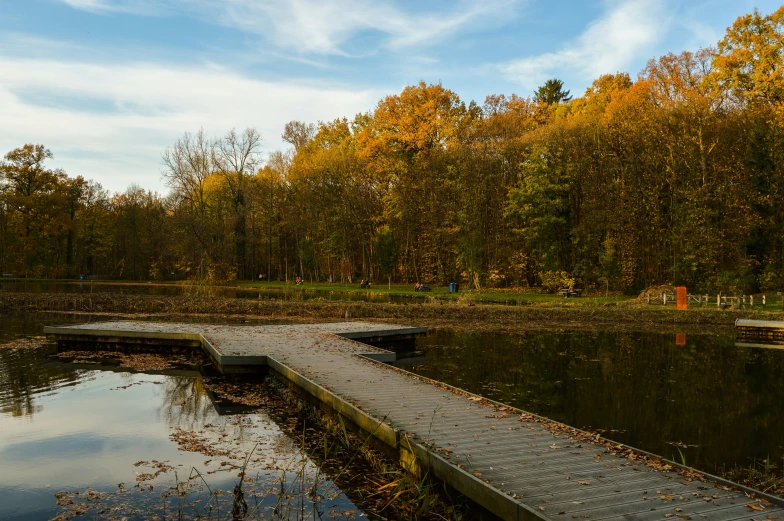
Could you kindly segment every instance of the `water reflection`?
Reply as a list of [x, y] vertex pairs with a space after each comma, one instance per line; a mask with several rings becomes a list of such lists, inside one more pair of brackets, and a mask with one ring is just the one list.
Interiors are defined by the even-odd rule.
[[[352, 502], [320, 471], [262, 407], [247, 415], [220, 416], [210, 401], [210, 394], [197, 374], [180, 371], [175, 375], [132, 374], [111, 367], [106, 370], [74, 369], [67, 364], [46, 362], [47, 348], [0, 349], [0, 520], [47, 520], [82, 503], [93, 509], [86, 519], [103, 519], [97, 511], [116, 507], [127, 519], [148, 519], [151, 513], [160, 513], [166, 502], [169, 514], [180, 496], [167, 496], [179, 484], [190, 488], [189, 496], [193, 501], [201, 493], [197, 486], [208, 484], [211, 490], [233, 491], [237, 481], [237, 468], [250, 453], [247, 476], [254, 476], [244, 485], [245, 499], [259, 511], [277, 507], [281, 482], [285, 484], [283, 499], [298, 502], [299, 507], [332, 511], [338, 519], [345, 519], [341, 512], [358, 512]], [[41, 321], [31, 327], [0, 318], [0, 339], [40, 332]], [[231, 508], [232, 494], [212, 497], [212, 506], [222, 506], [204, 519], [225, 519]], [[297, 487], [317, 491], [318, 495], [299, 498]], [[89, 487], [97, 499], [85, 503], [85, 492]], [[61, 492], [60, 501], [74, 505], [56, 506], [55, 494]]]
[[164, 422], [171, 427], [178, 427], [192, 430], [208, 422], [215, 413], [213, 405], [200, 379], [196, 378], [172, 378], [166, 380], [161, 390], [162, 397], [160, 406], [156, 409], [156, 420]]
[[471, 333], [439, 330], [418, 341], [416, 347], [427, 357], [402, 362], [403, 368], [577, 427], [599, 430], [608, 438], [656, 453], [707, 470], [749, 464], [755, 457], [781, 463], [784, 426], [784, 351], [777, 349], [738, 347], [728, 336], [690, 335], [685, 345], [678, 345], [680, 339], [671, 334], [586, 332], [582, 331], [536, 331], [517, 334]]
[[[40, 410], [40, 406], [36, 404], [36, 395], [53, 391], [61, 387], [71, 385], [79, 379], [76, 370], [54, 369], [45, 365], [49, 349], [9, 349], [0, 347], [0, 414], [10, 414], [16, 417], [29, 417]], [[23, 335], [40, 335], [41, 324], [27, 317], [11, 318], [6, 316], [0, 318], [0, 344], [5, 344]]]

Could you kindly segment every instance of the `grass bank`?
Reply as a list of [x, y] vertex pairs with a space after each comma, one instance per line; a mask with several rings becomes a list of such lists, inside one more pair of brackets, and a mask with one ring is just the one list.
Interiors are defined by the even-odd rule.
[[402, 322], [415, 325], [476, 329], [485, 328], [508, 330], [541, 327], [588, 327], [606, 329], [637, 330], [643, 329], [672, 330], [679, 332], [710, 332], [722, 327], [731, 327], [737, 318], [784, 319], [784, 313], [778, 311], [746, 310], [718, 310], [714, 307], [697, 308], [681, 311], [670, 308], [632, 304], [617, 304], [593, 307], [566, 302], [511, 306], [497, 305], [473, 305], [459, 301], [444, 301], [429, 299], [423, 303], [381, 303], [353, 301], [241, 299], [199, 296], [122, 295], [105, 293], [81, 294], [47, 293], [0, 293], [0, 313], [11, 314], [38, 312], [71, 312], [95, 314], [122, 314], [136, 316], [156, 315], [177, 316], [199, 316], [225, 318], [258, 318], [272, 320], [308, 321], [357, 319]]
[[[472, 290], [461, 290], [456, 293], [450, 293], [447, 287], [441, 286], [432, 286], [428, 292], [415, 292], [413, 284], [374, 284], [367, 288], [360, 288], [358, 283], [350, 284], [317, 282], [313, 283], [306, 282], [298, 287], [291, 282], [272, 281], [270, 282], [238, 282], [237, 287], [244, 289], [273, 290], [297, 290], [305, 292], [332, 292], [350, 294], [402, 295], [413, 297], [424, 297], [450, 301], [457, 301], [466, 300], [490, 303], [557, 303], [565, 300], [561, 295], [541, 293], [527, 288], [494, 289]], [[613, 295], [591, 294], [584, 297], [569, 300], [578, 306], [596, 307], [610, 303], [617, 303], [629, 301], [632, 297]]]

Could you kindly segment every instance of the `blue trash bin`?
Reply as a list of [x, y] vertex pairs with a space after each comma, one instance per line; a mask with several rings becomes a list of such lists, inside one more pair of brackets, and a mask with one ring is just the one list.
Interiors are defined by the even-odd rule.
[[449, 287], [449, 291], [450, 293], [454, 293], [457, 292], [457, 284], [453, 282], [450, 282], [448, 286]]

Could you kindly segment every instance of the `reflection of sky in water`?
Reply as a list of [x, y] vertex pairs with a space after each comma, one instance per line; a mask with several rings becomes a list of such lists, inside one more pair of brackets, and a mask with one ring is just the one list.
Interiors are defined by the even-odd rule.
[[[227, 433], [225, 445], [243, 455], [256, 446], [251, 468], [274, 479], [279, 475], [279, 469], [298, 465], [298, 448], [263, 411], [247, 416], [244, 422], [238, 422], [239, 416], [219, 416], [212, 406], [198, 379], [97, 371], [81, 372], [79, 385], [33, 394], [36, 412], [22, 416], [0, 413], [0, 520], [25, 519], [48, 519], [61, 510], [54, 503], [54, 493], [61, 491], [84, 491], [87, 487], [112, 492], [122, 481], [128, 489], [135, 484], [137, 473], [154, 472], [145, 466], [135, 467], [135, 462], [157, 460], [174, 466], [180, 479], [187, 477], [193, 466], [204, 473], [218, 469], [225, 458], [214, 458], [198, 453], [180, 451], [169, 435], [177, 428], [200, 430], [206, 424], [216, 425], [203, 434], [216, 439]], [[211, 487], [226, 489], [233, 488], [235, 472], [219, 472], [208, 476]], [[174, 470], [159, 477], [158, 483], [169, 483], [174, 481]], [[352, 505], [343, 497], [340, 502], [349, 509]], [[316, 468], [309, 464], [310, 472]]]

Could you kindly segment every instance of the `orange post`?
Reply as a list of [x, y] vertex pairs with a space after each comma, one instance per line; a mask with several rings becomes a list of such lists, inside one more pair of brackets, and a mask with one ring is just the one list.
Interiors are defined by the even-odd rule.
[[680, 333], [676, 333], [675, 340], [676, 345], [681, 346], [685, 346], [686, 344], [686, 334]]
[[682, 286], [676, 287], [676, 305], [677, 309], [681, 310], [685, 310], [688, 306], [687, 295], [687, 288]]

